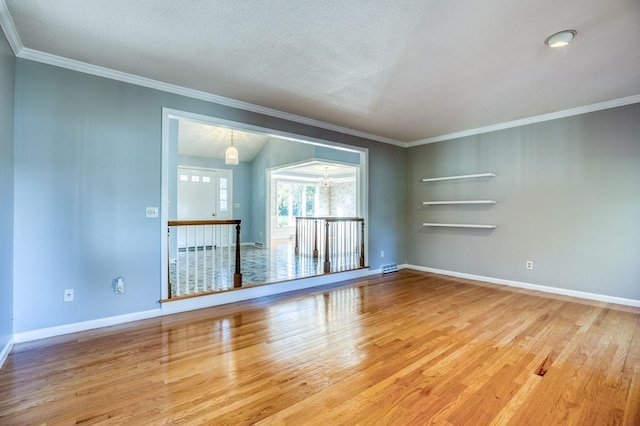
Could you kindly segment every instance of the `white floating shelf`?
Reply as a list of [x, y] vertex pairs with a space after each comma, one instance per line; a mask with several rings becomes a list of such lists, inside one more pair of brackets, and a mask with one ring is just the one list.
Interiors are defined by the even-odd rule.
[[492, 229], [496, 228], [496, 225], [471, 224], [462, 224], [440, 223], [423, 223], [423, 226], [432, 227], [446, 227], [469, 228], [473, 228]]
[[462, 200], [460, 201], [424, 201], [422, 205], [452, 205], [473, 204], [496, 204], [496, 200]]
[[455, 176], [439, 177], [422, 179], [422, 182], [428, 182], [448, 180], [463, 179], [475, 178], [488, 177], [494, 177], [497, 175], [494, 173], [481, 173], [477, 174], [461, 175]]

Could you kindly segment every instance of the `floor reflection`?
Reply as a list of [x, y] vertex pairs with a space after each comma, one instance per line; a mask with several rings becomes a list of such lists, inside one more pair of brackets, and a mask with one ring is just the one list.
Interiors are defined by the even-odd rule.
[[[361, 332], [361, 317], [363, 301], [363, 287], [346, 287], [336, 289], [317, 295], [272, 306], [267, 309], [268, 332], [273, 338], [268, 341], [268, 349], [273, 356], [285, 362], [289, 362], [297, 359], [301, 360], [322, 358], [324, 362], [339, 364], [344, 367], [358, 364], [366, 356], [360, 348], [363, 342]], [[290, 338], [282, 338], [283, 335], [291, 334]]]

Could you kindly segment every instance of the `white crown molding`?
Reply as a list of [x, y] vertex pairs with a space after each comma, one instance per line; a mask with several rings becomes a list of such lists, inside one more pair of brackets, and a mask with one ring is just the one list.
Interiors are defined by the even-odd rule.
[[191, 89], [139, 76], [38, 51], [24, 47], [15, 27], [6, 4], [5, 0], [0, 0], [0, 24], [16, 57], [101, 77], [201, 100], [311, 126], [406, 148], [444, 141], [558, 119], [632, 104], [640, 102], [640, 94], [589, 105], [521, 119], [486, 126], [409, 142], [405, 142], [293, 114], [201, 91]]
[[[16, 55], [17, 57], [101, 77], [201, 100], [294, 122], [380, 142], [406, 148], [482, 134], [517, 127], [559, 119], [637, 103], [640, 103], [640, 94], [598, 103], [545, 114], [452, 133], [409, 142], [404, 142], [389, 138], [285, 112], [213, 94], [163, 82], [90, 64], [22, 47]], [[18, 37], [17, 43], [21, 44]]]
[[428, 138], [411, 142], [405, 144], [406, 148], [455, 139], [517, 127], [574, 116], [587, 113], [599, 111], [632, 104], [640, 103], [640, 94], [598, 103], [569, 109], [526, 118], [516, 120], [452, 133]]
[[406, 143], [389, 138], [305, 117], [266, 107], [180, 86], [167, 83], [139, 76], [46, 53], [27, 48], [25, 48], [19, 36], [6, 4], [5, 0], [0, 0], [0, 24], [16, 57], [72, 70], [88, 74], [136, 85], [218, 104], [303, 124], [315, 127], [402, 147], [406, 147]]
[[640, 307], [640, 300], [631, 299], [574, 290], [515, 281], [458, 272], [414, 265], [407, 263], [406, 268], [424, 272], [427, 272], [455, 277], [484, 282], [531, 290], [560, 295], [573, 297], [595, 301], [610, 303], [635, 307]]
[[0, 0], [0, 26], [2, 28], [11, 48], [16, 56], [23, 50], [23, 45], [21, 40], [18, 34], [13, 21], [10, 14], [7, 6], [5, 0]]
[[16, 54], [17, 57], [101, 77], [162, 91], [222, 105], [286, 120], [328, 130], [402, 147], [406, 147], [406, 143], [392, 139], [344, 127], [266, 107], [180, 86], [159, 81], [91, 64], [22, 47]]

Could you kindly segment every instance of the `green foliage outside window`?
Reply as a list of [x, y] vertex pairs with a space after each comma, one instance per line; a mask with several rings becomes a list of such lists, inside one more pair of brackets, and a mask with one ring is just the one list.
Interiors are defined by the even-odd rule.
[[306, 217], [314, 215], [318, 192], [316, 185], [312, 184], [283, 181], [277, 181], [276, 190], [277, 227], [295, 226], [295, 217], [301, 216]]

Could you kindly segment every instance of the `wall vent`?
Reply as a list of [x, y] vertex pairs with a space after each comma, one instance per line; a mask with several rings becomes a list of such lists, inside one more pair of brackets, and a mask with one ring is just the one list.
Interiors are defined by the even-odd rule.
[[264, 248], [264, 244], [261, 242], [254, 242], [254, 247], [257, 248], [262, 249]]
[[386, 274], [396, 272], [399, 270], [397, 264], [390, 264], [386, 265], [383, 265], [382, 268], [382, 274]]

